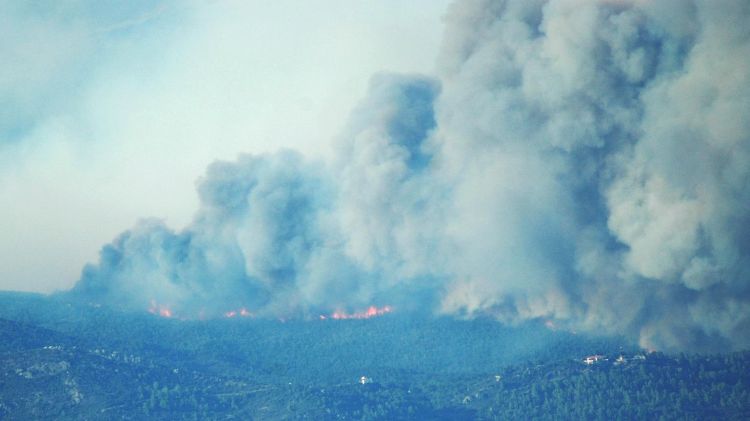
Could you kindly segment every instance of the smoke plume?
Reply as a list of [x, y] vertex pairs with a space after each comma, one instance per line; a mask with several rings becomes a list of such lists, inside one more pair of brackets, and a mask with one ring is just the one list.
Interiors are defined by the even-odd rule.
[[98, 264], [87, 266], [72, 294], [135, 308], [145, 308], [151, 299], [179, 308], [212, 312], [240, 304], [269, 315], [308, 313], [335, 308], [351, 309], [379, 303], [465, 317], [490, 316], [507, 323], [547, 318], [572, 328], [623, 334], [639, 339], [643, 346], [665, 349], [728, 350], [750, 347], [750, 107], [750, 3], [743, 0], [689, 1], [463, 0], [448, 9], [443, 49], [435, 77], [381, 74], [373, 77], [369, 94], [352, 113], [339, 139], [334, 162], [311, 162], [291, 151], [212, 164], [198, 184], [201, 206], [192, 225], [177, 233], [156, 221], [144, 221], [103, 248]]

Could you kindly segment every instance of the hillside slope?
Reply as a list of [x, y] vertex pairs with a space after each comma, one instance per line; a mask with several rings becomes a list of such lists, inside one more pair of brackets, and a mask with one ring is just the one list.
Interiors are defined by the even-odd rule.
[[[122, 313], [98, 307], [79, 306], [38, 296], [0, 294], [0, 394], [0, 417], [10, 419], [219, 419], [235, 417], [250, 419], [747, 419], [750, 414], [750, 352], [711, 356], [646, 353], [620, 340], [552, 331], [539, 323], [509, 328], [488, 320], [463, 321], [390, 315], [368, 320], [287, 321], [242, 319], [198, 321], [182, 321], [141, 314]], [[585, 356], [601, 355], [586, 365]]]

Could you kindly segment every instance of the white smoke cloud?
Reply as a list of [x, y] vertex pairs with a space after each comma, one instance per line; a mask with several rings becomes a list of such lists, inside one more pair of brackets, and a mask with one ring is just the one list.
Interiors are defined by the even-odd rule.
[[240, 153], [263, 154], [290, 147], [306, 156], [329, 157], [335, 135], [342, 129], [344, 118], [365, 92], [370, 75], [382, 69], [410, 72], [431, 70], [439, 42], [439, 17], [449, 0], [354, 2], [347, 0], [302, 3], [296, 0], [202, 1], [146, 1], [79, 0], [71, 1], [0, 2], [0, 154], [0, 218], [3, 222], [0, 240], [0, 289], [46, 292], [72, 287], [85, 263], [96, 259], [97, 248], [145, 216], [163, 218], [171, 228], [187, 227], [199, 205], [192, 184], [212, 161], [234, 159]]
[[436, 105], [438, 126], [434, 140], [439, 146], [443, 174], [450, 174], [454, 191], [448, 221], [449, 242], [462, 252], [449, 256], [453, 281], [442, 302], [443, 312], [491, 313], [502, 319], [552, 317], [589, 327], [634, 335], [645, 345], [663, 347], [703, 344], [747, 346], [748, 337], [738, 333], [748, 325], [747, 241], [743, 226], [748, 217], [745, 183], [750, 172], [746, 156], [750, 131], [743, 116], [748, 110], [748, 35], [740, 21], [749, 17], [747, 4], [725, 1], [720, 6], [699, 2], [672, 2], [668, 8], [658, 2], [599, 2], [565, 1], [527, 2], [467, 1], [454, 4], [441, 63], [443, 93]]
[[378, 75], [340, 137], [333, 164], [310, 162], [294, 154], [246, 157], [232, 163], [214, 163], [199, 186], [201, 209], [193, 224], [177, 235], [159, 225], [142, 225], [104, 248], [100, 264], [87, 268], [76, 290], [110, 301], [122, 293], [134, 295], [136, 305], [149, 298], [115, 286], [140, 281], [144, 290], [190, 306], [230, 299], [243, 301], [272, 314], [394, 301], [462, 317], [489, 315], [509, 324], [531, 319], [552, 319], [570, 327], [624, 334], [639, 339], [644, 346], [671, 349], [733, 350], [750, 346], [750, 243], [746, 227], [750, 221], [750, 124], [745, 117], [750, 109], [750, 34], [750, 6], [744, 1], [690, 2], [465, 0], [449, 8], [444, 46], [437, 77]]

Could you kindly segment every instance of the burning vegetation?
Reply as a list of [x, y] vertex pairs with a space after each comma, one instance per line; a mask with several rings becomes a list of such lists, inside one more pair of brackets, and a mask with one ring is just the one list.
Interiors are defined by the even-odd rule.
[[[347, 312], [342, 310], [337, 310], [329, 314], [321, 314], [317, 317], [321, 320], [326, 320], [330, 319], [337, 320], [362, 319], [368, 319], [381, 316], [393, 312], [393, 307], [389, 305], [378, 307], [373, 305], [362, 311]], [[194, 319], [203, 320], [208, 318], [205, 310], [201, 310], [197, 317], [189, 317], [181, 313], [179, 318], [169, 305], [159, 303], [152, 299], [147, 310], [150, 314], [165, 318], [176, 318], [182, 320]], [[256, 313], [252, 312], [245, 307], [230, 310], [220, 313], [221, 317], [229, 319], [236, 318], [256, 318]]]
[[387, 305], [383, 307], [370, 306], [366, 310], [352, 313], [348, 313], [341, 311], [336, 311], [329, 315], [320, 315], [320, 320], [332, 319], [336, 320], [355, 319], [367, 319], [384, 315], [393, 311], [391, 306]]

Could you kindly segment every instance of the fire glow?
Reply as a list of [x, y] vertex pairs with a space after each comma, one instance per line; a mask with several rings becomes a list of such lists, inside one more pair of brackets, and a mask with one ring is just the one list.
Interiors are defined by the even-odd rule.
[[150, 305], [148, 312], [155, 315], [166, 318], [172, 318], [173, 314], [170, 308], [166, 306], [161, 304], [157, 304], [154, 300], [151, 300]]
[[352, 313], [348, 313], [341, 311], [336, 311], [329, 315], [321, 315], [318, 317], [322, 320], [331, 319], [337, 320], [358, 319], [367, 319], [384, 315], [393, 311], [391, 306], [387, 305], [383, 307], [370, 306], [367, 310]]
[[[335, 311], [329, 314], [323, 314], [319, 315], [319, 320], [326, 320], [330, 319], [337, 320], [368, 319], [381, 316], [393, 312], [393, 308], [388, 305], [382, 307], [378, 307], [373, 305], [362, 311], [357, 311], [350, 313], [340, 310]], [[181, 320], [190, 320], [190, 317], [183, 314], [179, 317], [177, 317], [173, 310], [167, 305], [158, 303], [154, 300], [151, 300], [150, 305], [147, 311], [151, 314], [164, 318], [179, 318]], [[237, 318], [255, 318], [256, 314], [250, 311], [247, 308], [243, 307], [238, 309], [233, 309], [219, 314], [224, 318], [230, 319]], [[198, 320], [206, 320], [206, 312], [202, 309], [198, 316]], [[286, 319], [279, 319], [281, 321], [285, 323]]]
[[224, 317], [226, 318], [243, 317], [254, 317], [253, 313], [250, 312], [245, 308], [244, 307], [239, 310], [232, 310], [225, 313], [224, 312]]
[[[167, 305], [159, 303], [155, 300], [152, 299], [147, 310], [150, 314], [165, 318], [179, 318], [181, 320], [189, 320], [192, 318], [188, 315], [180, 314], [180, 317], [176, 317], [175, 312]], [[225, 318], [233, 318], [237, 317], [246, 318], [254, 318], [255, 314], [244, 307], [237, 309], [233, 309], [219, 314]], [[205, 310], [202, 310], [198, 313], [197, 320], [203, 320], [207, 319]]]

